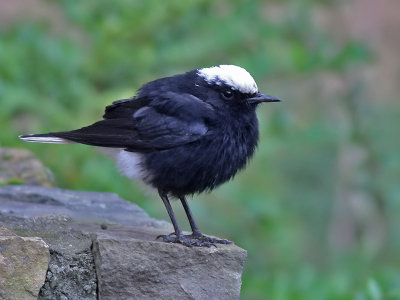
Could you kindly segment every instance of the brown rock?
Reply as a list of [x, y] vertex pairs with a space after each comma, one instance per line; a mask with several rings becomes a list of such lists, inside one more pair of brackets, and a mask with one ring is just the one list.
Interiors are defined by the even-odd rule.
[[120, 198], [116, 194], [65, 190], [31, 186], [0, 186], [0, 225], [8, 228], [16, 234], [26, 236], [40, 236], [50, 247], [50, 262], [45, 283], [40, 291], [38, 299], [83, 299], [87, 300], [100, 299], [239, 299], [241, 283], [241, 275], [247, 252], [233, 244], [207, 248], [190, 248], [177, 244], [168, 244], [155, 239], [159, 234], [167, 234], [173, 230], [171, 225], [166, 222], [153, 219], [137, 206]]
[[15, 299], [37, 299], [40, 289], [44, 283], [50, 257], [49, 248], [45, 242], [40, 237], [20, 237], [12, 233], [5, 228], [0, 228], [0, 299], [10, 300]]
[[54, 186], [53, 177], [51, 173], [30, 151], [23, 149], [4, 148], [0, 148], [0, 185], [15, 184], [36, 185], [50, 187]]
[[[123, 299], [194, 299], [199, 300], [220, 299], [240, 299], [241, 277], [242, 271], [247, 255], [246, 251], [234, 245], [221, 245], [209, 248], [189, 248], [182, 245], [165, 243], [153, 240], [156, 232], [142, 230], [137, 232], [111, 229], [110, 232], [98, 232], [93, 245], [93, 250], [98, 280], [98, 296], [100, 300]], [[166, 233], [158, 231], [157, 233]]]

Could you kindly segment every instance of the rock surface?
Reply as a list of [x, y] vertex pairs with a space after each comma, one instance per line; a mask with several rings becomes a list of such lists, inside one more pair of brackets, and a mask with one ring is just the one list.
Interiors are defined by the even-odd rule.
[[240, 294], [241, 274], [247, 252], [233, 245], [220, 245], [210, 248], [189, 248], [176, 244], [169, 244], [154, 240], [157, 235], [172, 232], [172, 226], [166, 222], [153, 219], [137, 206], [109, 193], [83, 192], [31, 186], [0, 186], [0, 225], [21, 236], [39, 236], [50, 246], [50, 261], [45, 283], [41, 289], [39, 299], [238, 299]]
[[169, 223], [150, 218], [147, 213], [136, 205], [125, 200], [112, 193], [107, 193], [65, 190], [57, 188], [48, 188], [36, 186], [26, 186], [14, 185], [8, 186], [0, 187], [0, 213], [6, 216], [20, 216], [25, 218], [43, 215], [66, 215], [76, 221], [81, 221], [87, 223], [105, 223], [138, 226], [162, 227], [169, 226]]
[[50, 257], [48, 245], [40, 238], [36, 237], [20, 237], [14, 234], [5, 228], [0, 228], [0, 299], [36, 299], [40, 289], [44, 283]]
[[15, 184], [37, 185], [50, 187], [54, 186], [54, 181], [52, 173], [36, 158], [32, 152], [24, 149], [0, 148], [0, 185]]
[[94, 242], [93, 249], [99, 286], [99, 299], [202, 299], [206, 300], [213, 299], [239, 299], [241, 282], [241, 275], [246, 255], [245, 251], [233, 245], [218, 245], [218, 247], [204, 248], [190, 248], [180, 245], [154, 242], [154, 232], [149, 232], [146, 239], [131, 231], [123, 234], [118, 234], [116, 239], [115, 234], [105, 233], [99, 234]]

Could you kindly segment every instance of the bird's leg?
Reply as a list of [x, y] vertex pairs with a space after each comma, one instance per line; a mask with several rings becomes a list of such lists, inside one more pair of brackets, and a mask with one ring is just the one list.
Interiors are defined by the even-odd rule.
[[[168, 198], [167, 194], [163, 192], [159, 191], [159, 194], [165, 206], [169, 216], [173, 225], [174, 229], [175, 232], [167, 236], [169, 237], [174, 234], [175, 234], [176, 237], [178, 237], [182, 235], [182, 233], [181, 229], [180, 229], [176, 219], [171, 205]], [[166, 242], [166, 237], [162, 236], [158, 236], [157, 238], [162, 237]]]
[[192, 231], [192, 235], [188, 236], [189, 237], [205, 242], [211, 243], [212, 244], [216, 243], [225, 244], [229, 244], [233, 242], [226, 240], [222, 239], [212, 238], [202, 234], [198, 228], [198, 227], [194, 220], [193, 216], [189, 207], [187, 203], [185, 195], [184, 197], [183, 195], [180, 199], [185, 211], [191, 227]]
[[160, 196], [166, 208], [173, 225], [175, 232], [168, 235], [160, 235], [156, 238], [162, 238], [164, 242], [173, 243], [179, 243], [186, 246], [190, 247], [194, 246], [203, 247], [209, 247], [213, 246], [213, 243], [196, 239], [191, 236], [185, 236], [180, 229], [174, 214], [172, 207], [168, 198], [167, 194], [161, 191], [159, 191]]
[[190, 209], [187, 203], [186, 198], [187, 197], [183, 196], [179, 198], [181, 199], [180, 200], [184, 209], [191, 227], [193, 234], [193, 236], [197, 235], [201, 235], [200, 231], [198, 228], [197, 224], [196, 224]]

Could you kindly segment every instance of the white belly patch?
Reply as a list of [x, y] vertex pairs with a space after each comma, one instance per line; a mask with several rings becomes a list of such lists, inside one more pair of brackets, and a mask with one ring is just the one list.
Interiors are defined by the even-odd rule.
[[143, 180], [147, 179], [147, 180], [151, 178], [151, 174], [144, 168], [143, 163], [143, 154], [130, 152], [123, 150], [121, 150], [118, 154], [116, 158], [117, 166], [120, 172], [124, 175], [130, 178], [135, 179]]

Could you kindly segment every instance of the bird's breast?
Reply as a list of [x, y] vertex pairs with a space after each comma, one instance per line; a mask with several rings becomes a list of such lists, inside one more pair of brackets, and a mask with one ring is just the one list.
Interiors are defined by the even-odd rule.
[[144, 159], [142, 165], [141, 174], [145, 174], [144, 179], [148, 184], [177, 196], [196, 193], [212, 189], [233, 177], [238, 171], [244, 167], [253, 154], [257, 144], [258, 136], [258, 130], [256, 120], [254, 122], [233, 124], [237, 126], [230, 126], [222, 127], [212, 130], [205, 136], [194, 142], [169, 149], [142, 154]]

